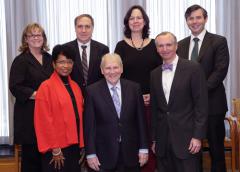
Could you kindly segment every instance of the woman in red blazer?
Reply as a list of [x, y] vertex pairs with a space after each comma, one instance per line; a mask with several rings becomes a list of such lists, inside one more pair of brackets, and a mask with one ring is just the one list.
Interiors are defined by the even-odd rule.
[[69, 51], [70, 47], [62, 45], [58, 45], [54, 47], [52, 54], [54, 72], [49, 79], [42, 83], [37, 93], [35, 107], [34, 122], [37, 139], [38, 149], [42, 154], [43, 172], [55, 171], [57, 168], [64, 172], [81, 171], [81, 168], [79, 164], [81, 148], [84, 146], [83, 135], [82, 117], [83, 107], [83, 99], [81, 91], [77, 84], [69, 76], [72, 70], [72, 69], [75, 58], [73, 50]]

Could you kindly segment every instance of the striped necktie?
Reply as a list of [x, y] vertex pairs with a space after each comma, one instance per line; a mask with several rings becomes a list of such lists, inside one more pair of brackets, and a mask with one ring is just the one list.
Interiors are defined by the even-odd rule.
[[84, 78], [85, 82], [87, 83], [88, 74], [88, 70], [87, 55], [86, 50], [87, 46], [86, 45], [82, 45], [81, 47], [83, 51], [82, 52], [82, 63]]

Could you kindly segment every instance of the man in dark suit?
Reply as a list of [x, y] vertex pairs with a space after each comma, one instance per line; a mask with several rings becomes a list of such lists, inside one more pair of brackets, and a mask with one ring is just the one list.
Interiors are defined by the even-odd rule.
[[102, 78], [102, 75], [99, 66], [101, 61], [101, 57], [105, 54], [109, 52], [109, 48], [105, 45], [101, 43], [91, 39], [94, 27], [94, 21], [92, 17], [88, 14], [84, 14], [77, 16], [74, 21], [77, 39], [73, 40], [73, 41], [66, 43], [74, 48], [76, 52], [76, 60], [74, 64], [72, 73], [71, 74], [72, 79], [77, 82], [81, 89], [82, 89], [83, 93], [85, 92], [85, 87], [97, 81]]
[[[208, 116], [208, 126], [207, 137], [210, 148], [211, 164], [211, 172], [225, 172], [226, 170], [224, 151], [224, 142], [225, 134], [224, 119], [227, 109], [228, 111], [225, 90], [223, 83], [227, 73], [229, 64], [229, 54], [227, 42], [225, 37], [210, 33], [205, 30], [205, 25], [207, 21], [207, 11], [199, 5], [193, 5], [188, 8], [185, 13], [185, 18], [188, 26], [192, 34], [188, 37], [182, 40], [178, 44], [178, 49], [177, 51], [179, 56], [185, 58], [197, 61], [202, 67], [204, 71], [207, 80], [208, 96], [208, 109], [209, 107]], [[193, 53], [195, 45], [194, 40], [198, 39], [197, 40], [197, 44], [196, 53]], [[192, 54], [196, 54], [195, 56]]]
[[137, 83], [123, 79], [120, 79], [123, 69], [122, 62], [120, 56], [116, 54], [107, 54], [103, 56], [101, 63], [101, 71], [105, 78], [87, 87], [86, 92], [84, 119], [84, 132], [85, 146], [88, 164], [91, 169], [95, 171], [108, 172], [129, 172], [127, 171], [136, 172], [140, 171], [140, 167], [146, 163], [148, 159], [148, 142], [146, 132], [146, 122], [144, 112], [144, 105], [140, 87]]
[[152, 148], [157, 157], [157, 167], [160, 172], [198, 172], [200, 163], [198, 153], [201, 147], [201, 139], [205, 138], [207, 119], [207, 94], [206, 81], [202, 70], [199, 64], [180, 58], [176, 55], [177, 45], [176, 37], [171, 32], [162, 32], [156, 37], [155, 41], [158, 53], [163, 58], [163, 64], [151, 72], [151, 88], [150, 93], [152, 109], [152, 128], [153, 144]]

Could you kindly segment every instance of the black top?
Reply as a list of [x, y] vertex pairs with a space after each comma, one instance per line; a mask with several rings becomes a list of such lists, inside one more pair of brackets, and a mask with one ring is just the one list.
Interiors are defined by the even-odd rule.
[[76, 121], [77, 127], [78, 137], [79, 139], [79, 128], [80, 130], [79, 123], [79, 116], [76, 100], [74, 94], [68, 80], [68, 77], [60, 76], [61, 79], [71, 98], [72, 104], [74, 109]]
[[49, 78], [53, 71], [51, 55], [43, 51], [42, 66], [33, 55], [29, 52], [24, 52], [17, 56], [14, 60], [11, 67], [10, 71], [9, 88], [11, 92], [16, 99], [14, 107], [14, 142], [18, 144], [35, 144], [36, 142], [35, 132], [33, 123], [34, 109], [34, 105], [35, 101], [33, 99], [29, 99], [33, 92], [38, 90], [38, 88], [42, 82]]
[[123, 72], [122, 77], [136, 82], [140, 84], [141, 85], [142, 93], [146, 94], [150, 92], [150, 72], [154, 69], [160, 64], [162, 63], [161, 57], [157, 54], [155, 43], [153, 39], [152, 39], [150, 43], [144, 47], [143, 48], [142, 50], [137, 50], [136, 48], [132, 47], [129, 45], [123, 40], [117, 43], [115, 50], [115, 53], [119, 54], [121, 56], [123, 63]]

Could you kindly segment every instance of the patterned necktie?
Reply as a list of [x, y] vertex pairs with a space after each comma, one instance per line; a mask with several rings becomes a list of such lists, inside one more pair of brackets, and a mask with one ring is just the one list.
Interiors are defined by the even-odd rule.
[[83, 51], [82, 52], [82, 63], [84, 78], [84, 79], [87, 84], [88, 72], [88, 68], [87, 57], [86, 50], [87, 46], [86, 45], [82, 45], [81, 47]]
[[112, 97], [116, 111], [117, 111], [118, 117], [120, 117], [121, 106], [119, 96], [117, 92], [117, 88], [113, 86], [111, 89], [113, 94], [112, 93]]
[[194, 43], [195, 43], [193, 48], [191, 56], [191, 60], [196, 61], [197, 61], [198, 53], [198, 44], [199, 38], [195, 37], [196, 38], [193, 38]]
[[173, 69], [173, 64], [168, 64], [164, 63], [166, 64], [162, 64], [162, 69], [163, 71], [168, 70], [172, 71]]

